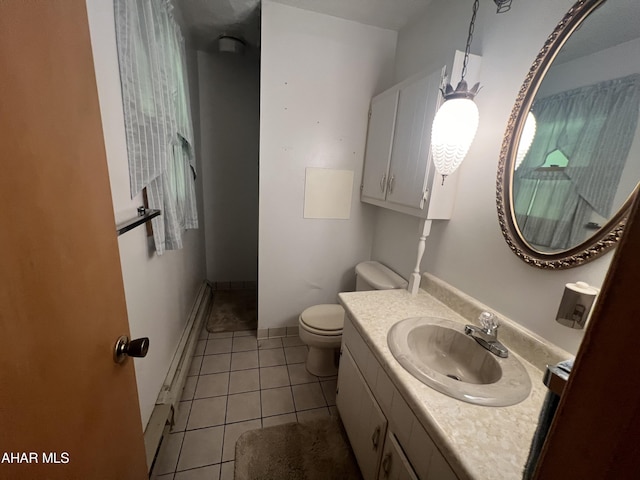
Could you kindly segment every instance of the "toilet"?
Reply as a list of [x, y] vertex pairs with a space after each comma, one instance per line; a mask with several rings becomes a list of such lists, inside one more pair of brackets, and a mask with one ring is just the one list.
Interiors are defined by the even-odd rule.
[[[320, 304], [305, 309], [299, 316], [299, 337], [309, 348], [306, 363], [306, 369], [310, 373], [319, 377], [337, 375], [337, 351], [341, 345], [345, 310], [340, 304]], [[407, 281], [386, 266], [376, 261], [366, 261], [358, 264], [355, 269], [356, 273], [356, 291], [399, 289], [407, 287]]]

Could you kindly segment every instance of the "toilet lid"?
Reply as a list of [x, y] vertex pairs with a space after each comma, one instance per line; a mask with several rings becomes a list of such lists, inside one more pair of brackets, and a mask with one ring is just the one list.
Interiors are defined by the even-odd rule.
[[344, 309], [341, 305], [333, 304], [322, 304], [313, 306], [306, 309], [301, 313], [300, 318], [304, 324], [316, 330], [331, 331], [342, 330], [344, 323]]

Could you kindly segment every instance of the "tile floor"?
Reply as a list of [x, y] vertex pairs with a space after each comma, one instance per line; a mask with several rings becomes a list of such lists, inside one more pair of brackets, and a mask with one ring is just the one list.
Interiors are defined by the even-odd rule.
[[304, 363], [308, 349], [297, 336], [257, 340], [255, 331], [210, 334], [205, 329], [201, 334], [191, 365], [174, 427], [163, 443], [153, 468], [152, 480], [233, 480], [235, 444], [238, 437], [248, 430], [336, 414], [335, 399], [337, 377], [320, 378], [307, 373]]

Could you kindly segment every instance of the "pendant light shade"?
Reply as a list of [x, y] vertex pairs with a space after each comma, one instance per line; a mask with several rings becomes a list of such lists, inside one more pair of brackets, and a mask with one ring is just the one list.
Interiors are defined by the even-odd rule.
[[530, 110], [526, 118], [522, 133], [520, 137], [515, 163], [515, 169], [518, 168], [526, 156], [530, 148], [536, 132], [537, 125], [535, 117]]
[[475, 136], [479, 122], [479, 113], [476, 105], [472, 98], [452, 98], [446, 100], [437, 112], [433, 124], [431, 142], [433, 160], [437, 171], [444, 177], [454, 172], [461, 163], [466, 155]]

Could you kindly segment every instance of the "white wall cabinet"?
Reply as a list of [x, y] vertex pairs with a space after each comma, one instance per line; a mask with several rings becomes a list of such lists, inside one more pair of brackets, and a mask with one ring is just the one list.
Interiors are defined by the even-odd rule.
[[372, 99], [364, 165], [361, 201], [428, 219], [430, 195], [434, 180], [434, 168], [430, 154], [431, 127], [436, 112], [441, 102], [440, 88], [444, 77], [444, 69], [433, 73], [411, 78], [395, 86]]
[[[457, 172], [448, 176], [443, 184], [435, 169], [430, 152], [431, 129], [436, 112], [442, 102], [440, 90], [445, 78], [445, 68], [429, 74], [417, 74], [383, 92], [372, 99], [371, 103], [361, 190], [361, 201], [422, 218], [434, 220], [451, 219], [457, 191]], [[481, 56], [470, 55], [466, 80], [471, 85], [480, 78]], [[452, 62], [451, 75], [454, 88], [460, 77], [465, 53], [457, 51]]]
[[364, 480], [456, 480], [457, 477], [424, 428], [418, 420], [360, 335], [347, 315], [345, 319], [342, 352], [338, 377], [337, 407], [363, 476]]

